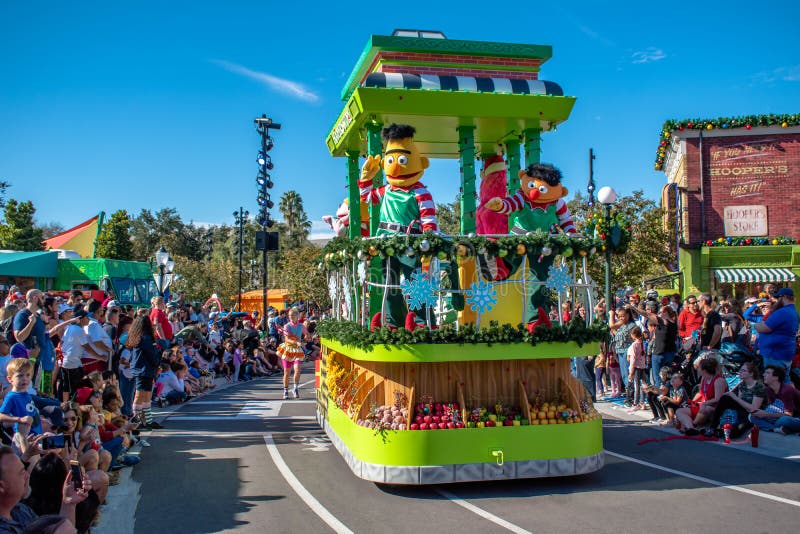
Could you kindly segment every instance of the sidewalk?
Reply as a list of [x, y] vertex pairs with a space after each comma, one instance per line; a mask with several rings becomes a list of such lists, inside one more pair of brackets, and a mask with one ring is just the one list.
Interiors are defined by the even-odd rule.
[[[91, 530], [96, 534], [132, 534], [134, 527], [133, 520], [140, 496], [139, 492], [140, 484], [132, 479], [133, 468], [123, 468], [120, 472], [120, 483], [109, 488], [106, 499], [107, 504], [100, 507], [100, 519], [98, 525]], [[162, 422], [168, 416], [184, 405], [204, 398], [205, 393], [183, 404], [171, 405], [164, 408], [158, 408], [154, 405], [152, 412], [155, 421]], [[244, 382], [232, 383], [223, 378], [214, 379], [215, 388], [208, 391], [213, 392], [224, 390], [234, 385], [248, 383]], [[127, 454], [138, 456], [141, 451], [141, 445], [137, 445], [128, 451]], [[151, 432], [142, 432], [141, 437], [147, 439]]]
[[[761, 431], [759, 437], [759, 447], [752, 448], [747, 434], [736, 441], [726, 445], [723, 440], [704, 442], [711, 445], [735, 448], [753, 453], [791, 461], [800, 462], [800, 435], [794, 435], [786, 436], [769, 432]], [[683, 435], [670, 425], [653, 424], [649, 422], [653, 416], [649, 409], [628, 414], [628, 407], [608, 401], [600, 400], [593, 405], [603, 415], [604, 419], [608, 418], [633, 423], [643, 427], [647, 427], [664, 434], [676, 436]], [[653, 438], [658, 438], [657, 433]]]

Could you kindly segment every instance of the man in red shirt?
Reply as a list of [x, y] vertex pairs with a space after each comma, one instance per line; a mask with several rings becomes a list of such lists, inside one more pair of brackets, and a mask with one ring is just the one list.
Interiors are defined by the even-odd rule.
[[692, 333], [701, 329], [704, 321], [704, 317], [698, 306], [697, 296], [689, 295], [685, 301], [686, 305], [678, 316], [678, 335], [683, 343], [692, 338]]
[[169, 347], [173, 337], [172, 327], [165, 312], [166, 307], [163, 297], [159, 296], [154, 296], [151, 300], [151, 304], [152, 308], [149, 317], [152, 323], [158, 344], [165, 349]]

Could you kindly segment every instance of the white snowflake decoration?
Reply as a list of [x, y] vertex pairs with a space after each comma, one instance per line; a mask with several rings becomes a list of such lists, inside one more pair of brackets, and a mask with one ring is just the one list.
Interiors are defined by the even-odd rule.
[[337, 299], [338, 286], [335, 273], [329, 273], [328, 287], [329, 295], [332, 303], [336, 303]]
[[466, 292], [466, 302], [470, 305], [472, 310], [482, 314], [491, 311], [497, 303], [497, 291], [484, 280], [478, 282], [474, 282]]
[[557, 267], [554, 265], [550, 265], [548, 272], [548, 278], [545, 284], [547, 288], [549, 288], [560, 294], [566, 292], [573, 283], [573, 280], [569, 272], [569, 268], [565, 265]]
[[343, 277], [343, 287], [342, 289], [344, 297], [343, 308], [343, 312], [346, 317], [350, 317], [352, 308], [352, 293], [351, 291], [349, 277]]
[[367, 277], [366, 262], [359, 262], [357, 268], [357, 277], [360, 285], [363, 285], [366, 281]]
[[431, 277], [428, 273], [424, 273], [418, 268], [412, 274], [410, 279], [404, 279], [400, 284], [401, 289], [403, 296], [407, 299], [409, 309], [416, 310], [435, 305], [437, 301], [437, 293], [440, 288], [439, 280]]

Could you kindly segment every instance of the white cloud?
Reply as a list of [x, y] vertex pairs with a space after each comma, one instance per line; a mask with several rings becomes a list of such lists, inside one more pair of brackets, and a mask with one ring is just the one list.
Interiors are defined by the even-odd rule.
[[667, 57], [667, 56], [661, 48], [649, 47], [647, 49], [635, 52], [631, 55], [633, 64], [640, 64], [658, 61]]
[[788, 66], [778, 67], [769, 71], [762, 71], [755, 74], [751, 77], [753, 83], [766, 84], [772, 84], [778, 81], [790, 81], [788, 82], [800, 81], [800, 65]]
[[257, 81], [276, 91], [283, 93], [298, 99], [310, 102], [316, 102], [320, 99], [317, 94], [306, 88], [303, 84], [274, 76], [270, 74], [252, 70], [240, 65], [235, 64], [227, 61], [212, 59], [211, 62], [220, 66], [230, 72], [236, 73]]

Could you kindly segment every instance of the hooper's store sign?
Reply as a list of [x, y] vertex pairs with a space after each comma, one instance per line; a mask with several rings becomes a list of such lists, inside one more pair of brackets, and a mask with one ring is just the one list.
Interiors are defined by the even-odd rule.
[[767, 207], [764, 205], [744, 205], [742, 206], [728, 206], [724, 207], [724, 229], [726, 237], [761, 236], [768, 236], [768, 224]]

